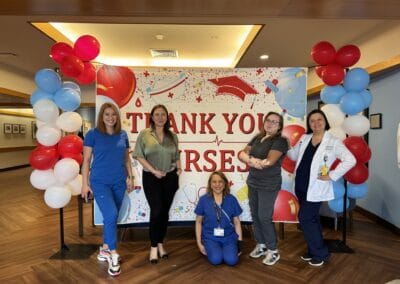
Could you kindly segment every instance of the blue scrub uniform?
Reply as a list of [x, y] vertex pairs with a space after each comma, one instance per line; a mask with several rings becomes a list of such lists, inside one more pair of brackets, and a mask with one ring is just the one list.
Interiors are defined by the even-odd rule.
[[[238, 249], [237, 244], [238, 236], [235, 231], [233, 220], [234, 217], [237, 217], [243, 212], [237, 200], [233, 195], [229, 194], [224, 197], [221, 207], [215, 204], [213, 196], [210, 194], [205, 194], [200, 199], [195, 210], [195, 214], [203, 217], [202, 230], [202, 236], [201, 236], [207, 255], [208, 259], [214, 266], [224, 262], [229, 265], [235, 265], [238, 261]], [[214, 236], [214, 229], [219, 227], [224, 229], [224, 236]], [[218, 224], [218, 215], [219, 217], [220, 221]]]
[[111, 135], [101, 133], [96, 127], [87, 133], [84, 140], [84, 146], [91, 147], [92, 151], [93, 159], [90, 170], [90, 185], [93, 191], [94, 196], [101, 212], [103, 216], [103, 232], [104, 244], [107, 244], [110, 250], [116, 249], [117, 237], [117, 221], [120, 207], [121, 207], [126, 187], [127, 172], [125, 162], [125, 156], [127, 148], [129, 148], [129, 143], [127, 133], [123, 130], [118, 134]]

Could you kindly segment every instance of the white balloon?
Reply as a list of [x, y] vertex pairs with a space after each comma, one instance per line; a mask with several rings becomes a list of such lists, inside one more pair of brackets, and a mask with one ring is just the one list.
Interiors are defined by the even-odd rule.
[[71, 192], [68, 187], [69, 186], [63, 185], [55, 185], [46, 189], [44, 196], [45, 203], [50, 207], [56, 209], [65, 207], [69, 202], [71, 198]]
[[36, 135], [36, 137], [39, 143], [45, 146], [52, 146], [58, 143], [61, 138], [61, 131], [57, 128], [54, 127], [50, 125], [45, 124], [38, 128]]
[[66, 132], [74, 132], [79, 131], [82, 125], [82, 118], [79, 113], [73, 112], [63, 112], [58, 118], [56, 124], [59, 128]]
[[66, 183], [70, 182], [74, 179], [76, 178], [79, 173], [80, 167], [79, 169], [79, 165], [74, 159], [68, 158], [63, 158], [56, 163], [54, 167], [54, 173], [56, 178], [61, 182]]
[[363, 136], [369, 131], [370, 127], [370, 122], [368, 118], [362, 115], [356, 115], [352, 116], [348, 116], [344, 121], [342, 126], [345, 132], [350, 136]]
[[82, 175], [80, 174], [78, 174], [76, 178], [69, 182], [68, 185], [70, 189], [73, 196], [79, 195], [81, 194], [82, 184]]
[[57, 182], [53, 169], [44, 170], [40, 170], [34, 169], [36, 170], [33, 170], [30, 176], [30, 181], [33, 187], [38, 188], [36, 189], [44, 190], [51, 186], [56, 184]]
[[56, 104], [52, 101], [48, 99], [42, 99], [35, 103], [33, 107], [33, 111], [36, 117], [40, 120], [48, 123], [56, 121], [56, 120], [59, 115], [59, 110]]
[[329, 123], [331, 127], [335, 127], [339, 126], [343, 123], [345, 116], [345, 115], [340, 108], [338, 104], [325, 104], [321, 109], [324, 113], [326, 116]]
[[341, 126], [336, 126], [338, 127], [332, 127], [327, 131], [330, 133], [335, 137], [341, 140], [342, 141], [346, 138], [346, 134], [345, 132]]

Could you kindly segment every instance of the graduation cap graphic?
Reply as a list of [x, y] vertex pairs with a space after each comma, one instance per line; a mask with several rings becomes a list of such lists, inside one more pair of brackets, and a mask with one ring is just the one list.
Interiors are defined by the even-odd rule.
[[245, 96], [249, 94], [258, 94], [258, 92], [246, 82], [235, 75], [236, 76], [231, 76], [212, 79], [208, 80], [218, 86], [216, 93], [216, 95], [230, 95], [235, 96], [239, 98], [243, 101], [244, 101]]

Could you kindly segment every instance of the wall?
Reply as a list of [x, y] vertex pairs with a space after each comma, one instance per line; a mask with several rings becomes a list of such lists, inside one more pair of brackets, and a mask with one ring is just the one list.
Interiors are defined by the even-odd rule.
[[[8, 109], [6, 110], [0, 110], [0, 169], [29, 164], [28, 160], [29, 154], [31, 150], [27, 149], [20, 150], [18, 147], [33, 147], [36, 142], [32, 137], [32, 123], [36, 119], [33, 117], [29, 117], [16, 115], [4, 114], [11, 111]], [[12, 126], [18, 124], [20, 128], [22, 124], [25, 128], [25, 133], [5, 133], [5, 125]], [[7, 147], [9, 151], [5, 152], [1, 150]], [[12, 110], [12, 112], [17, 114], [17, 110]]]
[[372, 151], [372, 158], [369, 164], [369, 175], [368, 184], [369, 188], [368, 195], [364, 198], [357, 201], [357, 205], [400, 228], [400, 170], [397, 165], [397, 142], [396, 137], [398, 125], [400, 122], [400, 113], [399, 109], [400, 105], [400, 69], [397, 70], [373, 80], [369, 86], [374, 99], [372, 104], [369, 110], [370, 114], [378, 113], [382, 113], [382, 129], [371, 129], [369, 132], [369, 145]]

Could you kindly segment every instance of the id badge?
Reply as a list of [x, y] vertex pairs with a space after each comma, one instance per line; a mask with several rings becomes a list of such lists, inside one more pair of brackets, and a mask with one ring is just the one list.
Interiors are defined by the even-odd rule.
[[214, 228], [214, 236], [221, 237], [225, 236], [224, 235], [224, 229], [222, 228], [217, 227], [219, 228]]

